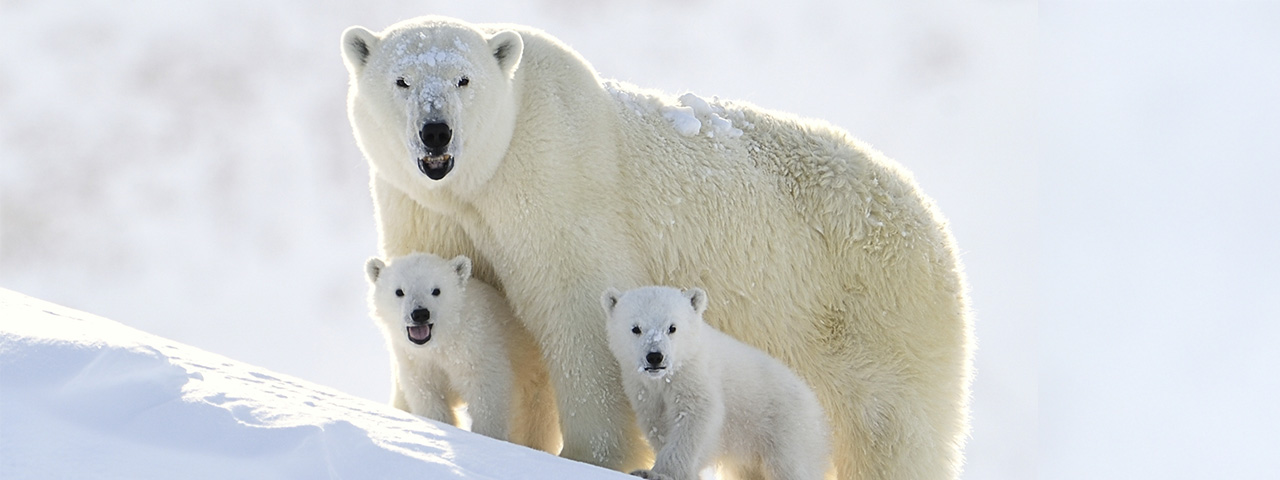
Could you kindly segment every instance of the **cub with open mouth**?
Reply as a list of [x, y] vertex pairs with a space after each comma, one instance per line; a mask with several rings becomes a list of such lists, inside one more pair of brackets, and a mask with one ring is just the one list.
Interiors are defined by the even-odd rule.
[[537, 343], [512, 312], [502, 295], [489, 285], [471, 277], [471, 260], [464, 255], [447, 260], [431, 254], [416, 253], [384, 261], [374, 257], [366, 262], [366, 273], [371, 284], [370, 303], [372, 316], [384, 332], [393, 357], [392, 370], [396, 380], [391, 404], [401, 410], [460, 427], [455, 409], [466, 403], [474, 432], [556, 454], [561, 447], [556, 406], [546, 367]]

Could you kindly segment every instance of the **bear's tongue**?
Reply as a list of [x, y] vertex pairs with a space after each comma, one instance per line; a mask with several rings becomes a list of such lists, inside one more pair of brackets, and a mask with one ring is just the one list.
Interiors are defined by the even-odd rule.
[[407, 334], [410, 341], [418, 345], [422, 345], [431, 339], [431, 324], [424, 324], [422, 325], [407, 326]]

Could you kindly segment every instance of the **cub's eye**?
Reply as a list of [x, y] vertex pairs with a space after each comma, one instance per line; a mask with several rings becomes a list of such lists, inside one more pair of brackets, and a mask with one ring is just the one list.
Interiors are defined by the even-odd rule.
[[637, 335], [641, 334], [641, 329], [637, 326], [633, 326], [632, 330], [631, 328], [632, 333]]
[[396, 79], [396, 85], [401, 88], [409, 88], [409, 85], [402, 76]]
[[395, 291], [395, 295], [398, 297], [403, 297], [404, 295], [404, 293], [402, 289], [398, 289]]
[[431, 295], [434, 296], [439, 296], [441, 292], [442, 291], [438, 288], [436, 288], [432, 290]]
[[463, 76], [457, 83], [458, 87], [464, 87], [468, 85], [469, 83], [469, 78], [465, 76]]
[[668, 330], [668, 334], [672, 334], [676, 332], [676, 328], [674, 325], [670, 325]]

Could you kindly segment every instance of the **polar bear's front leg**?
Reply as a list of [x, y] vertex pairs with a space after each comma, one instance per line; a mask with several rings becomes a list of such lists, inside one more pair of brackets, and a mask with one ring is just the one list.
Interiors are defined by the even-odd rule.
[[563, 439], [562, 457], [625, 472], [643, 467], [647, 461], [647, 454], [633, 413], [623, 391], [617, 363], [607, 347], [601, 315], [592, 308], [576, 317], [557, 318], [558, 322], [551, 328], [533, 328], [542, 342], [552, 381], [555, 388]]
[[408, 195], [374, 173], [371, 186], [374, 199], [380, 254], [383, 258], [407, 255], [416, 252], [432, 253], [445, 258], [452, 258], [458, 255], [467, 255], [472, 261], [472, 276], [496, 287], [500, 285], [487, 258], [476, 250], [472, 242], [457, 222], [439, 213], [426, 208]]
[[[493, 438], [506, 441], [510, 441], [510, 420], [512, 409], [512, 388], [514, 379], [509, 369], [495, 369], [496, 371], [485, 371], [479, 368], [472, 368], [466, 375], [470, 377], [463, 397], [468, 403], [468, 412], [472, 419], [471, 431]], [[506, 358], [498, 358], [505, 363]]]

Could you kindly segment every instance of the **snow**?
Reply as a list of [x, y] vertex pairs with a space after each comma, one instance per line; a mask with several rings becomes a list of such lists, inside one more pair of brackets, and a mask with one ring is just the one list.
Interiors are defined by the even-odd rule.
[[722, 117], [725, 112], [724, 108], [718, 104], [712, 104], [692, 93], [685, 93], [679, 97], [678, 101], [683, 105], [692, 109], [694, 115], [698, 117], [700, 123], [707, 126], [705, 134], [709, 137], [734, 138], [741, 136], [743, 132], [733, 126], [732, 122]]
[[697, 134], [701, 129], [703, 123], [697, 118], [694, 108], [687, 106], [673, 106], [663, 106], [662, 111], [663, 116], [672, 123], [673, 128], [682, 135], [687, 136], [692, 136]]
[[[701, 133], [710, 138], [736, 138], [742, 135], [743, 131], [735, 127], [733, 122], [723, 117], [725, 110], [719, 103], [713, 104], [692, 93], [685, 93], [678, 98], [679, 105], [664, 105], [659, 108], [662, 114], [679, 134], [686, 136], [693, 136]], [[635, 102], [635, 98], [630, 98], [629, 102]]]
[[[407, 70], [413, 67], [424, 63], [430, 67], [447, 67], [463, 71], [473, 71], [473, 66], [465, 52], [470, 49], [457, 38], [454, 39], [454, 48], [448, 49], [433, 47], [425, 50], [427, 42], [424, 34], [423, 38], [403, 37], [396, 40], [392, 48], [396, 55], [395, 70]], [[415, 53], [409, 53], [410, 47], [414, 47]]]
[[628, 476], [471, 433], [414, 416], [384, 405], [148, 334], [116, 322], [0, 289], [0, 466], [0, 478], [155, 478], [279, 479], [358, 478], [624, 478]]

